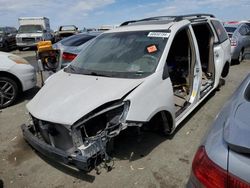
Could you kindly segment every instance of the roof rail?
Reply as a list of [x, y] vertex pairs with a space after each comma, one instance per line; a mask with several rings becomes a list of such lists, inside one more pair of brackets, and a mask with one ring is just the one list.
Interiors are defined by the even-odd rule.
[[128, 25], [131, 23], [147, 21], [160, 20], [167, 20], [180, 21], [186, 19], [194, 20], [197, 19], [206, 17], [210, 17], [215, 18], [215, 16], [211, 14], [205, 14], [201, 13], [203, 14], [191, 14], [176, 16], [165, 16], [151, 17], [143, 19], [137, 20], [133, 20], [124, 22], [119, 26], [123, 26]]
[[193, 18], [191, 17], [197, 18], [206, 17], [210, 17], [215, 18], [215, 16], [211, 14], [206, 14], [203, 13], [199, 14], [190, 14], [184, 15], [176, 16], [176, 20], [174, 21], [179, 21], [184, 19], [187, 18], [188, 20], [189, 17]]

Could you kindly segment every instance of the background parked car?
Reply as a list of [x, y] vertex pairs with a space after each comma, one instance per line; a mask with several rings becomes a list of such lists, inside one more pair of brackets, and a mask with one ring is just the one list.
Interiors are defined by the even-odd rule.
[[13, 27], [0, 27], [0, 50], [7, 51], [8, 51], [13, 48], [16, 47], [16, 39], [17, 29]]
[[16, 36], [17, 45], [19, 50], [23, 50], [24, 48], [31, 47], [36, 47], [38, 42], [41, 41], [48, 40], [52, 40], [53, 37], [51, 32], [49, 19], [45, 17], [20, 17], [18, 20], [20, 26], [18, 30], [18, 34]]
[[100, 32], [91, 32], [87, 33], [83, 33], [71, 36], [60, 41], [54, 44], [53, 47], [55, 49], [60, 49], [60, 62], [59, 66], [62, 68], [68, 65], [77, 55], [82, 50], [85, 45], [86, 42], [92, 39], [98, 35], [102, 33]]
[[199, 148], [193, 160], [192, 171], [187, 187], [193, 187], [197, 188], [202, 187], [213, 188], [236, 187], [243, 187], [247, 188], [250, 187], [250, 160], [249, 156], [250, 152], [250, 141], [249, 143], [250, 128], [249, 124], [250, 120], [249, 116], [250, 108], [250, 73], [233, 95], [231, 99], [224, 107], [218, 116], [202, 144]]
[[248, 27], [245, 23], [235, 22], [226, 22], [224, 25], [225, 28], [228, 34], [231, 41], [231, 52], [232, 60], [236, 60], [239, 63], [243, 60], [244, 56], [244, 52], [246, 48], [250, 46], [250, 27]]
[[245, 20], [241, 20], [243, 21], [240, 21], [240, 23], [244, 23], [248, 26], [250, 27], [250, 21]]
[[62, 39], [76, 34], [79, 33], [78, 28], [74, 25], [63, 25], [65, 26], [60, 26], [57, 32], [56, 33], [55, 38], [56, 42], [61, 40]]
[[33, 88], [36, 84], [36, 76], [35, 69], [24, 59], [20, 57], [13, 54], [2, 52], [0, 52], [0, 109], [12, 105], [19, 93], [27, 90]]

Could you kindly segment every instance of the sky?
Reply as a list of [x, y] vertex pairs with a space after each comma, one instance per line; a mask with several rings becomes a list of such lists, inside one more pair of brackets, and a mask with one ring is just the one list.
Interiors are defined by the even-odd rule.
[[88, 28], [96, 28], [102, 25], [118, 25], [125, 21], [129, 20], [140, 19], [153, 16], [172, 15], [176, 15], [194, 13], [209, 13], [213, 14], [220, 19], [224, 21], [231, 20], [250, 20], [250, 0], [154, 0], [156, 1], [148, 0], [0, 0], [0, 26], [13, 26], [18, 27], [18, 17], [44, 16], [50, 18], [50, 24], [52, 29], [57, 30], [60, 25], [76, 25], [79, 29]]

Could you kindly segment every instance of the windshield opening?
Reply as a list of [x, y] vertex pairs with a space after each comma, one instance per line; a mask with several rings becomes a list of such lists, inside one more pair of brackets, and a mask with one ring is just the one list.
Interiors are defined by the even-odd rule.
[[124, 78], [140, 78], [145, 77], [151, 74], [155, 71], [161, 56], [166, 44], [169, 33], [166, 31], [136, 31], [134, 32], [129, 32], [107, 33], [101, 35], [93, 40], [77, 57], [71, 64], [66, 71], [70, 71], [75, 73], [99, 76], [117, 77]]
[[18, 33], [41, 33], [43, 30], [42, 26], [40, 25], [23, 25], [19, 27]]

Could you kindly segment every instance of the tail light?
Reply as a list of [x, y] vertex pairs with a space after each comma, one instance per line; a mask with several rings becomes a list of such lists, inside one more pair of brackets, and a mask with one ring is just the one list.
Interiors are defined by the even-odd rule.
[[231, 39], [231, 46], [237, 46], [237, 41], [235, 39]]
[[74, 58], [78, 55], [74, 54], [65, 52], [63, 52], [62, 57], [63, 60], [70, 61], [74, 60]]
[[225, 170], [220, 167], [216, 164], [210, 159], [209, 158], [205, 150], [205, 149], [204, 145], [198, 149], [193, 161], [192, 168], [193, 174], [197, 180], [201, 183], [201, 187], [206, 186], [204, 187], [211, 188], [224, 188], [228, 187], [241, 188], [250, 188], [250, 184], [229, 173]]

